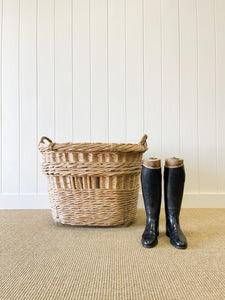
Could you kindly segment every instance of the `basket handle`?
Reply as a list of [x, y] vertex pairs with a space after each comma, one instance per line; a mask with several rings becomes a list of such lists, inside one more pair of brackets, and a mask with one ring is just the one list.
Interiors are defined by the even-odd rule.
[[139, 144], [145, 146], [143, 145], [147, 145], [146, 141], [148, 137], [147, 134], [144, 134], [144, 135], [140, 141]]
[[45, 136], [43, 136], [40, 141], [39, 144], [44, 143], [44, 140], [46, 140], [50, 143], [52, 143], [52, 140]]
[[40, 141], [39, 144], [39, 145], [46, 142], [43, 141], [47, 140], [49, 142], [49, 146], [52, 151], [53, 149], [53, 147], [55, 143], [52, 142], [52, 140], [45, 136], [43, 136]]

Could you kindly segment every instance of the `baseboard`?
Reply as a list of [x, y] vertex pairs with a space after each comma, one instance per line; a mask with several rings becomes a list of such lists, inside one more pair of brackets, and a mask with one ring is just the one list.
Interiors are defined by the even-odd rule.
[[[0, 194], [0, 209], [50, 209], [49, 199], [47, 194]], [[184, 208], [225, 208], [225, 193], [218, 194], [214, 193], [210, 194], [211, 193], [201, 194], [190, 193], [184, 195], [182, 206]], [[143, 204], [142, 194], [140, 193], [139, 195], [138, 208], [144, 208], [144, 202]], [[163, 200], [162, 202], [162, 208], [163, 206]]]
[[1, 194], [0, 197], [0, 209], [48, 209], [50, 208], [49, 199], [47, 194]]
[[[183, 208], [225, 208], [225, 193], [207, 193], [203, 194], [191, 193], [186, 193], [188, 194], [184, 194], [182, 205]], [[144, 204], [141, 192], [139, 195], [138, 207], [140, 208], [144, 208]], [[163, 198], [163, 194], [162, 197], [162, 207], [164, 207]]]

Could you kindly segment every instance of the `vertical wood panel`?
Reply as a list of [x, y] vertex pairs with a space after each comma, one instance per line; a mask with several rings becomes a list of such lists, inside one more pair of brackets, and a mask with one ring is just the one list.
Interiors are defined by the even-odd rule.
[[20, 119], [19, 112], [19, 79], [18, 75], [19, 71], [19, 63], [18, 59], [19, 53], [19, 1], [12, 0], [8, 0], [3, 2], [3, 21], [2, 44], [2, 193], [19, 193], [19, 155], [19, 138], [20, 134], [19, 119]]
[[163, 57], [162, 62], [162, 128], [162, 141], [163, 147], [162, 151], [164, 156], [180, 156], [180, 146], [179, 113], [179, 43], [179, 29], [178, 2], [174, 0], [168, 0], [166, 1], [162, 1], [162, 53]]
[[90, 97], [90, 45], [89, 41], [90, 37], [89, 30], [90, 25], [89, 22], [89, 0], [74, 0], [73, 3], [73, 85], [74, 99], [73, 104], [74, 131], [74, 142], [90, 141]]
[[2, 191], [2, 30], [3, 12], [3, 0], [0, 0], [0, 71], [1, 69], [0, 76], [0, 144], [1, 142], [0, 147], [0, 194]]
[[109, 98], [109, 141], [116, 142], [124, 142], [126, 134], [125, 109], [125, 2], [118, 0], [109, 0], [108, 5], [108, 69], [108, 76], [109, 84], [108, 82], [109, 92], [108, 90]]
[[103, 0], [90, 0], [90, 24], [91, 32], [90, 41], [91, 59], [91, 138], [93, 142], [101, 141], [106, 142], [108, 139], [108, 97], [107, 70], [108, 66], [107, 47], [107, 31], [108, 27], [107, 20], [107, 1]]
[[72, 115], [73, 111], [72, 106], [72, 41], [71, 39], [72, 35], [71, 28], [72, 30], [71, 15], [71, 1], [57, 0], [55, 2], [55, 126], [56, 140], [60, 142], [72, 141]]
[[149, 1], [145, 0], [144, 3], [144, 116], [143, 114], [144, 122], [144, 130], [148, 135], [149, 149], [146, 155], [147, 156], [149, 152], [151, 156], [161, 157], [162, 143], [161, 137], [162, 125], [162, 117], [161, 112], [162, 110], [161, 95], [162, 82], [161, 61], [161, 8], [160, 1], [154, 0]]
[[[36, 193], [36, 160], [37, 154], [36, 119], [36, 0], [20, 0], [20, 75], [20, 119], [20, 189], [22, 193]], [[28, 82], [28, 77], [29, 79], [29, 85]]]
[[199, 174], [198, 165], [198, 111], [197, 86], [197, 30], [196, 7], [196, 0], [182, 0], [180, 3], [180, 125], [181, 147], [181, 155], [185, 161], [185, 166], [187, 175], [185, 189], [186, 192], [199, 192], [198, 176]]
[[[38, 78], [37, 82], [38, 86], [38, 135], [39, 139], [43, 136], [47, 136], [53, 140], [55, 140], [54, 123], [54, 0], [38, 0], [38, 27], [37, 32], [38, 36], [37, 41], [37, 48]], [[45, 176], [41, 174], [41, 157], [39, 153], [38, 158], [38, 192], [42, 193], [47, 191], [46, 180]]]
[[224, 119], [225, 113], [225, 1], [221, 0], [216, 0], [215, 12], [216, 36], [216, 111], [217, 133], [217, 146], [218, 168], [218, 192], [225, 192], [225, 136], [224, 132], [225, 126], [225, 117]]
[[217, 169], [216, 138], [215, 91], [215, 44], [214, 9], [214, 0], [197, 0], [198, 26], [198, 105], [198, 115], [199, 123], [198, 121], [199, 133], [199, 158], [200, 178], [199, 176], [200, 184], [200, 192], [215, 192], [217, 189]]
[[142, 2], [137, 0], [126, 1], [126, 102], [127, 124], [127, 141], [137, 143], [143, 134], [143, 9]]
[[99, 0], [0, 0], [0, 14], [3, 18], [0, 22], [0, 66], [3, 70], [0, 74], [1, 83], [0, 108], [0, 193], [47, 193], [46, 177], [41, 174], [41, 156], [37, 152], [37, 139], [44, 135], [48, 136], [55, 141], [97, 141], [138, 142], [145, 130], [149, 137], [149, 154], [163, 158], [169, 156], [180, 156], [184, 158], [187, 176], [185, 191], [189, 193], [225, 193], [225, 139], [224, 135], [225, 121], [224, 115], [225, 111], [225, 2], [221, 0]]

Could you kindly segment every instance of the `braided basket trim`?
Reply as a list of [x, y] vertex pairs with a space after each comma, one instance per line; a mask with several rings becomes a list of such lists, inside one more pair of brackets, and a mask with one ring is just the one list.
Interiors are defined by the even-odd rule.
[[127, 143], [119, 143], [121, 144], [115, 143], [61, 143], [47, 144], [41, 143], [39, 146], [39, 150], [42, 152], [47, 151], [68, 152], [100, 152], [104, 151], [109, 152], [144, 152], [148, 149], [146, 145], [135, 144]]

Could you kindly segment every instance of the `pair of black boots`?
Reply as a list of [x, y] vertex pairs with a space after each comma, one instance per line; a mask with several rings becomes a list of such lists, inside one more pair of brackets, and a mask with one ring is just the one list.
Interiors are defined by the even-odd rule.
[[[185, 171], [182, 159], [174, 158], [169, 158], [165, 160], [164, 179], [164, 194], [166, 218], [166, 234], [170, 239], [171, 244], [178, 249], [187, 249], [187, 241], [179, 225], [179, 217], [183, 195], [185, 176]], [[141, 175], [142, 190], [147, 218], [146, 227], [142, 236], [142, 246], [149, 248], [154, 247], [158, 242], [157, 238], [159, 234], [159, 218], [161, 203], [162, 184], [161, 165], [161, 161], [156, 158], [149, 158], [151, 159], [144, 160]]]

